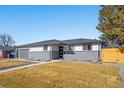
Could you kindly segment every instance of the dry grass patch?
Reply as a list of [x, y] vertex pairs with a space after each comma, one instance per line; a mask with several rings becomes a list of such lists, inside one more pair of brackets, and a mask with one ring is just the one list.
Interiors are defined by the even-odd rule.
[[0, 74], [0, 85], [2, 85], [4, 87], [11, 87], [18, 88], [16, 87], [23, 88], [44, 88], [65, 88], [96, 88], [101, 87], [99, 88], [107, 87], [105, 88], [112, 87], [120, 87], [119, 71], [117, 66], [101, 64], [91, 64], [76, 62], [60, 62], [56, 63], [52, 63], [36, 66], [23, 69]]
[[0, 61], [0, 68], [6, 68], [11, 66], [15, 66], [27, 63], [25, 62], [20, 61], [8, 60], [3, 60], [5, 61]]

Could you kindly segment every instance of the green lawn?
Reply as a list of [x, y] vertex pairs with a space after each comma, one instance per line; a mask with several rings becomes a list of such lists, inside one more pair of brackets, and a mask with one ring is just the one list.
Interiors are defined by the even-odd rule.
[[25, 68], [20, 70], [12, 71], [5, 73], [0, 74], [0, 85], [4, 87], [11, 88], [103, 88], [120, 87], [121, 85], [119, 74], [118, 66], [113, 65], [101, 64], [92, 64], [77, 62], [58, 62], [54, 63], [51, 63], [37, 66]]

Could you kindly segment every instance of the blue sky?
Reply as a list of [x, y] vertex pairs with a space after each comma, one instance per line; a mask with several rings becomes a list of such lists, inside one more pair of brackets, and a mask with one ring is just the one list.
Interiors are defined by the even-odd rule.
[[3, 33], [7, 33], [11, 35], [15, 40], [16, 41], [16, 45], [18, 45], [35, 42], [44, 40], [55, 39], [63, 40], [64, 39], [84, 38], [90, 38], [97, 39], [99, 35], [100, 34], [98, 30], [96, 30], [96, 27], [98, 23], [98, 13], [100, 9], [100, 6], [89, 6], [83, 5], [85, 6], [0, 6], [0, 32]]

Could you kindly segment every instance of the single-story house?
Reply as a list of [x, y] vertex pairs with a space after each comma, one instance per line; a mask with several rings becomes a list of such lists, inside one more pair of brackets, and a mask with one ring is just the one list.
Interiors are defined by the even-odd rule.
[[17, 52], [17, 57], [22, 59], [39, 60], [44, 61], [57, 59], [70, 60], [81, 60], [96, 61], [100, 59], [100, 51], [102, 47], [102, 42], [100, 40], [92, 39], [85, 39], [81, 38], [81, 39], [62, 40], [55, 40], [57, 39], [43, 41], [29, 44], [19, 46], [18, 45], [16, 50]]
[[15, 47], [7, 46], [0, 46], [0, 58], [14, 58], [16, 56], [15, 53]]

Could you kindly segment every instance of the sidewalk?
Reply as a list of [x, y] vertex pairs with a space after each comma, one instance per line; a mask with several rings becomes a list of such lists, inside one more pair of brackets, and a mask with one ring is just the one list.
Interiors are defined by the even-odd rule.
[[122, 88], [124, 88], [124, 64], [119, 64], [120, 73], [119, 71], [120, 75], [120, 76], [122, 83]]

